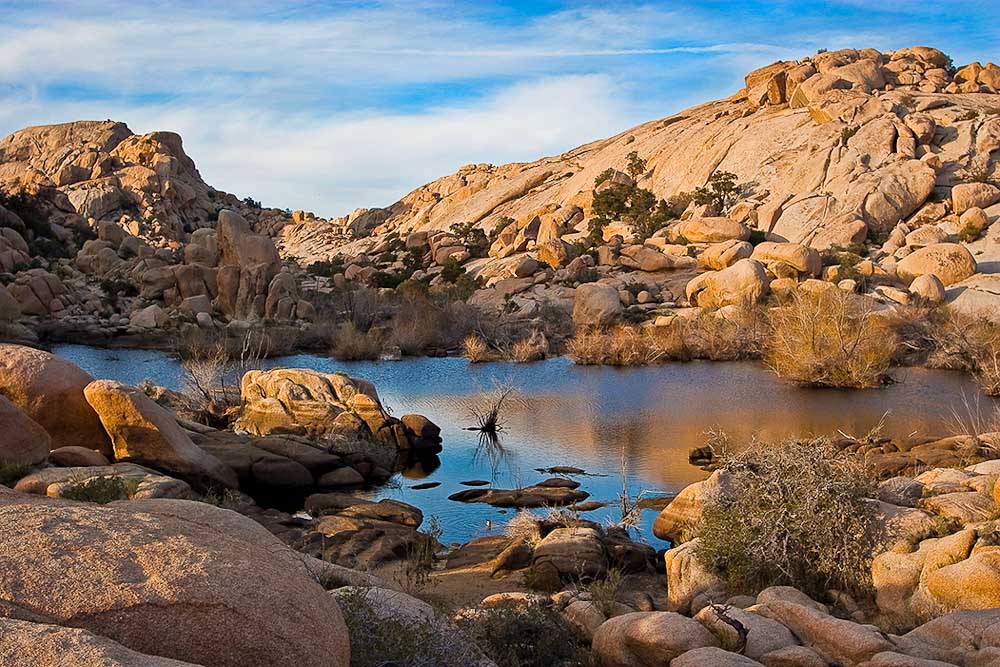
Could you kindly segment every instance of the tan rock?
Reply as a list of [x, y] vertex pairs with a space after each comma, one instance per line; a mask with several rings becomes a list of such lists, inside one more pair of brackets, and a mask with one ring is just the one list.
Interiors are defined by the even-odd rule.
[[140, 653], [127, 648], [116, 642], [84, 630], [43, 623], [0, 617], [0, 662], [7, 667], [200, 667], [191, 663]]
[[33, 610], [57, 623], [74, 626], [119, 643], [134, 651], [214, 667], [268, 667], [290, 661], [303, 667], [348, 667], [348, 637], [337, 605], [311, 577], [298, 556], [256, 523], [233, 512], [194, 502], [173, 500], [128, 501], [105, 506], [49, 500], [15, 494], [0, 496], [0, 526], [7, 546], [0, 552], [0, 564], [6, 584], [0, 597], [15, 603], [31, 599]]
[[713, 270], [721, 270], [729, 267], [739, 260], [749, 258], [753, 252], [753, 246], [747, 242], [734, 239], [710, 245], [698, 256], [698, 265]]
[[773, 600], [759, 606], [758, 612], [783, 624], [797, 636], [802, 642], [830, 661], [849, 664], [857, 664], [885, 651], [892, 651], [895, 647], [882, 633], [869, 626], [865, 626], [832, 616], [814, 609], [789, 602]]
[[682, 237], [693, 243], [716, 243], [729, 240], [747, 241], [750, 236], [749, 229], [744, 225], [724, 217], [704, 217], [684, 220], [673, 227], [670, 232], [674, 238]]
[[741, 638], [730, 621], [735, 621], [747, 631], [745, 649], [741, 652], [746, 656], [758, 661], [765, 655], [779, 649], [799, 644], [796, 638], [783, 624], [752, 612], [723, 605], [709, 605], [698, 612], [694, 617], [717, 636], [723, 646], [737, 646]]
[[763, 242], [754, 247], [751, 258], [760, 261], [770, 268], [773, 264], [780, 263], [792, 267], [796, 272], [818, 278], [822, 269], [822, 263], [817, 251], [809, 247], [798, 244], [788, 243]]
[[974, 257], [963, 245], [951, 243], [938, 243], [917, 250], [897, 262], [896, 271], [900, 279], [908, 283], [921, 275], [931, 274], [938, 278], [945, 287], [964, 280], [977, 272], [977, 266]]
[[669, 541], [676, 545], [686, 541], [699, 522], [706, 500], [718, 496], [724, 496], [729, 488], [729, 475], [723, 471], [716, 471], [706, 480], [692, 483], [683, 489], [658, 515], [653, 524], [653, 533], [657, 538]]
[[909, 289], [912, 294], [930, 303], [936, 304], [943, 303], [946, 297], [946, 293], [944, 285], [938, 277], [930, 272], [916, 277], [910, 284]]
[[0, 464], [32, 466], [45, 461], [49, 454], [51, 439], [45, 430], [0, 393], [0, 433], [4, 434], [0, 441]]
[[113, 449], [97, 415], [84, 396], [84, 388], [94, 379], [77, 367], [46, 352], [16, 345], [0, 344], [0, 391], [49, 434], [52, 439], [52, 447], [76, 445], [110, 454]]
[[987, 208], [1000, 200], [1000, 188], [988, 183], [962, 183], [952, 187], [952, 206], [953, 212], [960, 215], [969, 209], [975, 207], [983, 209]]
[[721, 602], [729, 597], [723, 583], [716, 574], [706, 569], [698, 559], [697, 551], [701, 542], [699, 537], [667, 551], [664, 556], [667, 573], [667, 590], [668, 610], [683, 613], [697, 613], [701, 608], [695, 601], [704, 601], [702, 606], [715, 602]]
[[670, 662], [671, 667], [760, 667], [761, 663], [746, 656], [731, 652], [718, 647], [704, 647], [689, 651]]
[[669, 663], [676, 658], [693, 649], [718, 645], [718, 640], [697, 621], [672, 612], [640, 612], [617, 616], [602, 624], [594, 635], [593, 650], [607, 667], [658, 667]]
[[238, 487], [236, 473], [196, 446], [178, 425], [175, 417], [150, 399], [138, 389], [109, 380], [98, 380], [88, 384], [84, 391], [87, 400], [98, 415], [113, 444], [115, 458], [120, 461], [128, 461], [151, 467], [181, 478], [200, 489], [210, 489], [216, 487]]
[[573, 321], [578, 326], [605, 326], [614, 322], [621, 316], [623, 309], [617, 290], [612, 286], [601, 283], [586, 283], [578, 286], [575, 291], [573, 313]]
[[729, 305], [745, 306], [755, 304], [768, 293], [769, 283], [766, 273], [762, 264], [752, 259], [744, 259], [737, 262], [727, 269], [700, 274], [686, 285], [686, 296], [692, 304], [707, 308], [718, 308]]

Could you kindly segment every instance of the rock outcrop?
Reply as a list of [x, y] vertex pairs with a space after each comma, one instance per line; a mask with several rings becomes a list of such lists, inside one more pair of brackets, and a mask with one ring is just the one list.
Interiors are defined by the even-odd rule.
[[[6, 543], [0, 555], [5, 584], [0, 594], [2, 601], [40, 616], [53, 625], [76, 628], [110, 640], [136, 652], [209, 667], [267, 667], [289, 661], [304, 667], [348, 667], [347, 633], [337, 605], [312, 577], [300, 558], [258, 525], [236, 513], [189, 501], [165, 500], [129, 501], [101, 507], [14, 494], [0, 496], [0, 524]], [[76, 634], [78, 641], [111, 644]]]
[[0, 344], [0, 392], [45, 430], [51, 438], [51, 447], [79, 446], [100, 451], [110, 455], [112, 451], [111, 444], [98, 416], [85, 397], [84, 390], [94, 379], [74, 365], [46, 352], [22, 346]]

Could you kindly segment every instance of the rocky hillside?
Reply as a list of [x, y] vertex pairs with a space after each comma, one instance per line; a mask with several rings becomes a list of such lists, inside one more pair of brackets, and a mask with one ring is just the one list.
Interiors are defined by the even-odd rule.
[[[664, 199], [703, 186], [715, 171], [732, 172], [743, 186], [743, 197], [731, 216], [767, 233], [771, 240], [801, 242], [820, 248], [883, 237], [899, 222], [910, 217], [929, 199], [945, 197], [975, 160], [988, 157], [1000, 144], [1000, 67], [975, 63], [955, 70], [946, 54], [932, 48], [918, 47], [883, 53], [870, 49], [825, 52], [797, 61], [778, 62], [746, 75], [744, 88], [729, 98], [701, 105], [554, 156], [528, 163], [467, 165], [455, 173], [420, 187], [385, 209], [359, 210], [336, 221], [306, 220], [284, 228], [279, 245], [288, 256], [310, 260], [329, 256], [343, 244], [345, 232], [377, 237], [395, 229], [401, 232], [447, 230], [455, 223], [471, 222], [488, 231], [507, 217], [522, 222], [541, 212], [578, 231], [586, 230], [596, 177], [608, 167], [624, 170], [628, 153], [635, 151], [647, 164], [637, 183]], [[347, 245], [346, 251], [366, 248], [364, 242]]]

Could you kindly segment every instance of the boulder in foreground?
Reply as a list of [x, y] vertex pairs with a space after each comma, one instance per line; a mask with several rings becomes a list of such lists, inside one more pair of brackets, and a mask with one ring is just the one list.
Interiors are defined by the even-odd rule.
[[16, 608], [30, 602], [30, 611], [58, 625], [76, 627], [110, 639], [140, 653], [153, 654], [208, 667], [271, 667], [282, 663], [302, 667], [348, 667], [348, 636], [338, 606], [307, 571], [302, 559], [255, 522], [230, 511], [195, 502], [178, 500], [129, 501], [100, 506], [7, 493], [0, 496], [0, 528], [6, 545], [0, 552], [0, 569], [5, 573], [0, 599]]

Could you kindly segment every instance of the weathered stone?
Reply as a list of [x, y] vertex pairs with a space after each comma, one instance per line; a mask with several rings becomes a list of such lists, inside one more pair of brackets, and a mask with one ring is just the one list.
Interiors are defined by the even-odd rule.
[[45, 461], [49, 454], [51, 439], [45, 430], [0, 393], [0, 435], [0, 464], [16, 466], [32, 466]]
[[84, 391], [87, 400], [98, 415], [114, 446], [115, 458], [120, 461], [128, 461], [151, 467], [179, 477], [199, 488], [206, 489], [216, 486], [236, 487], [238, 483], [236, 474], [212, 456], [197, 447], [181, 429], [173, 416], [136, 388], [107, 380], [99, 380], [89, 383]]
[[578, 326], [605, 326], [614, 322], [621, 316], [623, 309], [617, 290], [613, 286], [601, 283], [588, 283], [576, 287], [573, 310], [573, 321]]
[[704, 647], [718, 646], [718, 639], [697, 621], [672, 612], [641, 612], [621, 615], [611, 619], [601, 625], [595, 633], [592, 646], [594, 651], [607, 667], [660, 667], [691, 650]]
[[84, 389], [93, 379], [79, 368], [46, 352], [21, 346], [0, 344], [0, 391], [49, 434], [52, 439], [51, 447], [76, 445], [110, 454], [112, 450], [110, 441], [96, 413], [84, 397]]
[[896, 272], [900, 279], [908, 283], [920, 276], [930, 274], [938, 278], [945, 287], [961, 281], [973, 275], [977, 270], [977, 264], [971, 253], [962, 244], [940, 243], [916, 250], [899, 261], [896, 266]]

